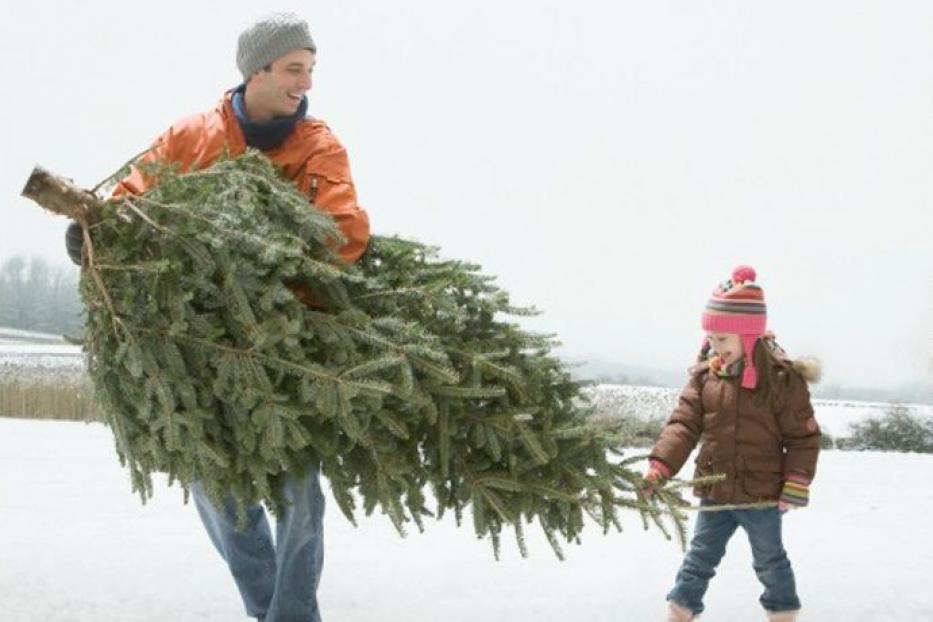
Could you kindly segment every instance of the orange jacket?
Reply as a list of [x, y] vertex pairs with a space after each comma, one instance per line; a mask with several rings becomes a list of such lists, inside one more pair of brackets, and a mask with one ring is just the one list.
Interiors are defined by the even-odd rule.
[[[347, 152], [323, 121], [306, 119], [298, 122], [282, 146], [263, 153], [283, 171], [284, 177], [295, 182], [299, 190], [309, 195], [310, 200], [333, 217], [346, 238], [346, 243], [337, 250], [345, 261], [354, 262], [365, 252], [370, 234], [369, 219], [366, 211], [359, 206], [349, 169]], [[236, 119], [229, 91], [214, 109], [183, 119], [172, 126], [156, 140], [152, 148], [142, 159], [152, 161], [160, 160], [179, 163], [183, 171], [204, 169], [212, 165], [225, 152], [234, 158], [246, 150], [245, 138]], [[135, 166], [129, 175], [118, 183], [113, 195], [144, 193], [152, 184]]]

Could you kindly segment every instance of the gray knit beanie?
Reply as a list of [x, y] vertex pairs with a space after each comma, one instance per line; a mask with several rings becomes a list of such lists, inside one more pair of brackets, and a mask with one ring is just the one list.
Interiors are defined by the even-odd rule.
[[250, 26], [239, 35], [237, 57], [237, 65], [245, 82], [254, 74], [280, 57], [296, 49], [309, 49], [316, 54], [316, 47], [311, 37], [307, 23], [293, 13], [274, 13], [261, 19]]

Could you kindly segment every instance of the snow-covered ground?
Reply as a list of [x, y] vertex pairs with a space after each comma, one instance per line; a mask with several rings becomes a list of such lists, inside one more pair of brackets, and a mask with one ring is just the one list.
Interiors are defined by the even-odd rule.
[[0, 367], [34, 368], [39, 369], [80, 371], [84, 363], [84, 358], [80, 346], [70, 344], [56, 336], [4, 328], [0, 328]]
[[[144, 507], [129, 491], [128, 477], [115, 458], [110, 430], [98, 424], [0, 419], [0, 619], [20, 622], [246, 622], [235, 587], [202, 530], [193, 506], [183, 506], [179, 489], [158, 485], [155, 499]], [[602, 536], [596, 528], [586, 534], [582, 547], [567, 547], [568, 561], [557, 562], [541, 535], [529, 529], [530, 559], [521, 559], [514, 545], [506, 540], [502, 560], [496, 563], [486, 542], [477, 542], [468, 524], [458, 530], [451, 520], [429, 524], [427, 533], [400, 539], [383, 516], [361, 517], [359, 529], [351, 526], [330, 503], [326, 516], [326, 562], [319, 594], [325, 619], [334, 622], [437, 622], [497, 621], [524, 622], [646, 622], [663, 619], [664, 597], [683, 554], [655, 531], [643, 532], [637, 516], [628, 516], [625, 533]], [[810, 508], [789, 514], [785, 523], [785, 541], [794, 564], [805, 609], [801, 621], [911, 621], [933, 619], [933, 543], [927, 522], [933, 514], [933, 455], [823, 452]], [[738, 533], [708, 594], [706, 619], [715, 622], [746, 622], [763, 619], [747, 541]]]
[[47, 344], [64, 343], [64, 339], [59, 335], [23, 330], [0, 326], [0, 344]]
[[28, 352], [23, 352], [23, 346], [0, 344], [0, 366], [13, 366], [21, 368], [43, 368], [47, 369], [80, 371], [85, 363], [83, 355], [79, 346], [46, 344], [44, 345], [31, 345]]

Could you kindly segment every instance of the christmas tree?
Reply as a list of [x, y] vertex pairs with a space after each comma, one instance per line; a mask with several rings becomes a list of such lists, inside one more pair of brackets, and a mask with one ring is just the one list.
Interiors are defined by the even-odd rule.
[[[88, 261], [80, 286], [87, 313], [85, 349], [91, 376], [116, 442], [116, 449], [143, 501], [153, 493], [151, 473], [165, 473], [186, 488], [198, 479], [217, 502], [231, 492], [241, 507], [260, 499], [274, 510], [281, 507], [279, 480], [284, 473], [317, 465], [330, 481], [335, 501], [354, 523], [358, 500], [367, 514], [380, 507], [402, 534], [410, 521], [422, 530], [424, 517], [454, 512], [458, 524], [469, 507], [477, 537], [489, 537], [497, 554], [503, 529], [512, 528], [525, 555], [523, 524], [538, 522], [558, 556], [561, 541], [579, 541], [587, 513], [605, 531], [620, 526], [618, 508], [634, 509], [666, 535], [665, 514], [683, 542], [686, 505], [673, 485], [646, 499], [641, 478], [630, 466], [637, 459], [621, 457], [627, 440], [613, 423], [593, 423], [581, 386], [552, 353], [555, 337], [529, 333], [507, 318], [535, 313], [534, 309], [512, 307], [508, 295], [474, 264], [440, 258], [437, 249], [404, 239], [374, 236], [358, 265], [341, 265], [334, 251], [342, 236], [328, 215], [316, 209], [256, 151], [200, 171], [181, 173], [163, 166], [149, 170], [159, 181], [147, 194], [95, 203], [86, 192], [79, 211], [72, 196], [64, 210], [85, 224]], [[434, 493], [433, 512], [425, 492]]]

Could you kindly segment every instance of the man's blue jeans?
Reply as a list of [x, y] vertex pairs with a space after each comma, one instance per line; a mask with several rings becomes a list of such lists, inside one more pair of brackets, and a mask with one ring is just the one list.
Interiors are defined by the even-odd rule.
[[782, 543], [782, 516], [776, 508], [699, 512], [693, 537], [682, 565], [677, 573], [675, 586], [667, 596], [667, 600], [672, 601], [699, 614], [704, 608], [702, 600], [717, 567], [725, 552], [726, 544], [740, 525], [746, 532], [751, 545], [754, 569], [759, 580], [765, 588], [759, 600], [764, 608], [771, 611], [795, 610], [800, 608], [792, 568]]
[[310, 468], [302, 480], [287, 475], [284, 484], [284, 493], [288, 504], [282, 516], [278, 517], [275, 545], [264, 508], [259, 503], [247, 509], [248, 525], [241, 531], [237, 531], [235, 504], [228, 498], [223, 509], [216, 508], [209, 500], [199, 482], [190, 487], [196, 507], [214, 545], [227, 563], [242, 597], [248, 615], [269, 622], [321, 622], [316, 595], [323, 562], [323, 520], [324, 502], [317, 470]]

